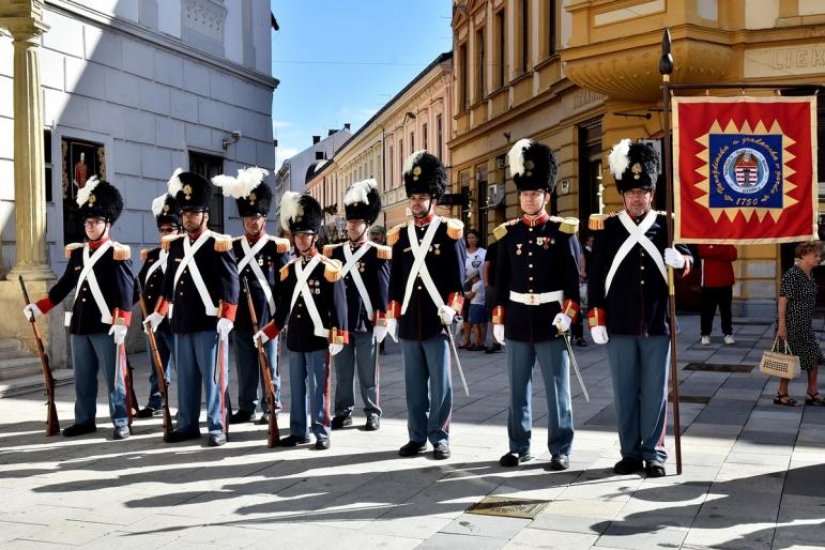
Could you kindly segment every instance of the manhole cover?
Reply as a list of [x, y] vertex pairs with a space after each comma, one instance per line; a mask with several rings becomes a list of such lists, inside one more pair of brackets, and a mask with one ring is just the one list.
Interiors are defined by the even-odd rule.
[[479, 502], [472, 505], [467, 511], [467, 513], [475, 514], [530, 519], [534, 519], [549, 503], [549, 501], [497, 496], [487, 496]]
[[754, 365], [722, 364], [690, 363], [684, 367], [683, 370], [695, 371], [714, 372], [746, 373], [750, 373], [755, 367]]

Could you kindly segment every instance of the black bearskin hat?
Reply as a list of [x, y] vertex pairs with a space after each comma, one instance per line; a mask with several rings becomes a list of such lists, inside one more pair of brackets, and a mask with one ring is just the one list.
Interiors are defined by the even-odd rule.
[[170, 194], [166, 193], [165, 194], [155, 198], [152, 202], [151, 208], [157, 224], [158, 228], [165, 224], [170, 224], [180, 228], [182, 225], [182, 212], [178, 203]]
[[282, 228], [293, 233], [301, 232], [318, 234], [321, 228], [323, 213], [320, 205], [312, 196], [293, 192], [286, 192], [281, 199], [280, 208], [280, 221]]
[[212, 177], [212, 183], [222, 188], [224, 196], [235, 197], [240, 217], [267, 216], [270, 210], [272, 198], [272, 193], [264, 179], [270, 173], [266, 170], [258, 167], [252, 167], [239, 170], [237, 177], [222, 175]]
[[428, 194], [437, 200], [441, 198], [446, 188], [446, 172], [441, 162], [438, 158], [424, 150], [420, 150], [410, 155], [404, 163], [403, 174], [406, 193], [408, 197], [415, 193]]
[[347, 191], [344, 198], [345, 218], [348, 220], [365, 220], [367, 225], [372, 225], [377, 218], [381, 210], [381, 199], [377, 189], [377, 182], [373, 179], [369, 179], [353, 183]]
[[168, 193], [176, 199], [182, 211], [199, 211], [208, 212], [213, 193], [212, 184], [202, 176], [193, 172], [184, 172], [179, 167], [173, 174], [168, 183]]
[[117, 220], [123, 209], [123, 201], [120, 192], [108, 182], [101, 180], [93, 175], [77, 193], [76, 202], [79, 207], [79, 218], [83, 220], [94, 217], [105, 218], [111, 225]]
[[552, 193], [555, 189], [558, 166], [556, 159], [550, 148], [545, 145], [529, 139], [519, 139], [508, 153], [509, 166], [517, 191], [542, 190]]
[[624, 193], [633, 189], [640, 189], [654, 191], [660, 169], [660, 159], [654, 148], [650, 144], [640, 143], [631, 143], [631, 139], [624, 139], [614, 146], [609, 156], [609, 168], [615, 179], [619, 193]]

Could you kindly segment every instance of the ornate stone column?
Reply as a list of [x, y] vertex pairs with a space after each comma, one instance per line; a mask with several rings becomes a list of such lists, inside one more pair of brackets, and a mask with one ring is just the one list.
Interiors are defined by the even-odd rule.
[[43, 133], [43, 117], [38, 49], [40, 35], [49, 28], [42, 21], [43, 0], [10, 0], [0, 11], [0, 24], [12, 33], [14, 50], [13, 80], [14, 112], [14, 161], [16, 262], [9, 276], [23, 275], [29, 280], [42, 280], [55, 277], [48, 266], [46, 242], [46, 208], [44, 180]]

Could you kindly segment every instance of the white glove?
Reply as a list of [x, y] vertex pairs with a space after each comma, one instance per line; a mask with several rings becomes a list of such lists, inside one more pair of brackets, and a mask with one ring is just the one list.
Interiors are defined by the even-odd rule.
[[234, 322], [228, 319], [224, 318], [220, 318], [217, 323], [216, 330], [221, 340], [225, 340], [228, 336], [234, 326]]
[[26, 306], [23, 310], [23, 313], [27, 320], [32, 320], [40, 317], [44, 314], [37, 305], [33, 303]]
[[386, 327], [387, 332], [393, 340], [394, 342], [398, 343], [398, 322], [396, 318], [387, 318], [387, 322]]
[[164, 316], [156, 312], [152, 312], [143, 322], [144, 330], [146, 333], [150, 329], [154, 332], [156, 332], [158, 327], [163, 320]]
[[108, 333], [108, 334], [112, 336], [115, 344], [120, 346], [125, 340], [128, 328], [124, 325], [116, 324], [112, 324]]
[[258, 332], [253, 335], [253, 342], [255, 347], [257, 348], [261, 345], [265, 344], [270, 339], [263, 330], [259, 330]]
[[343, 344], [338, 344], [333, 343], [329, 344], [329, 353], [332, 357], [338, 353], [343, 350], [344, 346]]
[[686, 265], [686, 260], [684, 256], [680, 252], [673, 248], [666, 248], [664, 256], [665, 262], [667, 265], [672, 267], [675, 269], [681, 269]]
[[560, 333], [567, 332], [570, 328], [572, 321], [571, 317], [563, 313], [558, 313], [553, 320], [552, 324], [557, 327]]
[[438, 313], [439, 317], [444, 325], [450, 325], [457, 314], [455, 310], [451, 306], [443, 305], [438, 308]]
[[373, 328], [374, 335], [377, 342], [380, 343], [384, 340], [388, 332], [388, 325], [375, 325]]
[[590, 332], [593, 339], [596, 344], [604, 344], [608, 343], [609, 339], [605, 325], [598, 325], [590, 328]]
[[493, 324], [493, 337], [497, 343], [504, 345], [505, 341], [505, 328], [503, 324]]

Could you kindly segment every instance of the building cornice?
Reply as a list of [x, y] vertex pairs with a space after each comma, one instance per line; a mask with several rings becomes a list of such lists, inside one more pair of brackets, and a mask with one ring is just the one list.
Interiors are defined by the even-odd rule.
[[86, 23], [110, 28], [143, 41], [166, 49], [184, 56], [270, 88], [274, 90], [279, 84], [279, 80], [271, 76], [250, 69], [233, 61], [206, 53], [187, 45], [171, 36], [160, 33], [153, 32], [130, 21], [108, 15], [71, 0], [46, 0], [47, 9], [56, 13], [72, 17]]

